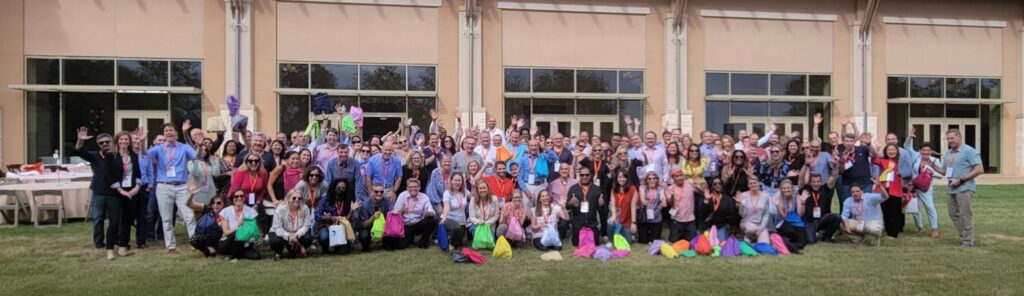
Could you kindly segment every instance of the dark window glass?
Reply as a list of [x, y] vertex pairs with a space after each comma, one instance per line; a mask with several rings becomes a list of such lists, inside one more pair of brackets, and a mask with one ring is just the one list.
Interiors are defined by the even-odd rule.
[[409, 106], [408, 111], [408, 116], [413, 120], [412, 124], [420, 127], [420, 130], [428, 130], [431, 120], [429, 113], [429, 110], [436, 108], [436, 99], [432, 97], [410, 97], [408, 103]]
[[568, 93], [573, 92], [574, 79], [573, 74], [574, 70], [560, 69], [533, 69], [533, 92], [559, 92]]
[[54, 150], [60, 149], [60, 94], [47, 92], [26, 92], [26, 134], [28, 135], [26, 143], [26, 163], [34, 163], [42, 157], [51, 156]]
[[1001, 89], [1000, 87], [1001, 83], [1000, 79], [981, 79], [981, 99], [1001, 99]]
[[920, 117], [941, 118], [945, 116], [944, 111], [944, 105], [940, 104], [911, 104], [910, 107], [910, 117]]
[[911, 97], [942, 98], [942, 84], [943, 80], [942, 78], [924, 77], [914, 77], [910, 79], [910, 89]]
[[530, 69], [512, 68], [506, 68], [504, 71], [504, 84], [505, 92], [530, 92]]
[[88, 60], [64, 59], [63, 64], [64, 85], [114, 85], [114, 64], [113, 60]]
[[576, 91], [583, 93], [616, 93], [617, 91], [616, 71], [612, 70], [576, 70], [576, 76], [577, 81]]
[[[64, 122], [64, 137], [63, 142], [68, 143], [75, 143], [77, 135], [76, 129], [80, 127], [87, 127], [90, 135], [97, 135], [100, 133], [109, 133], [115, 130], [114, 111], [114, 93], [74, 93], [66, 92], [62, 94], [64, 100], [63, 103], [67, 112], [63, 112]], [[86, 142], [85, 147], [86, 150], [94, 150], [98, 148], [94, 138]], [[52, 154], [51, 150], [48, 154]]]
[[360, 106], [364, 112], [400, 113], [406, 113], [406, 97], [360, 97]]
[[767, 102], [731, 102], [731, 115], [736, 116], [767, 116], [769, 111]]
[[284, 88], [309, 88], [309, 64], [279, 64], [279, 87]]
[[948, 104], [946, 107], [946, 118], [979, 118], [979, 105]]
[[975, 78], [946, 78], [946, 98], [978, 98], [978, 85], [979, 79]]
[[26, 62], [26, 82], [29, 84], [41, 84], [56, 85], [60, 84], [60, 78], [59, 74], [60, 70], [60, 59], [39, 59], [29, 58]]
[[436, 90], [436, 71], [434, 66], [408, 66], [408, 90], [413, 91], [432, 91]]
[[135, 86], [168, 86], [168, 61], [147, 61], [125, 60], [117, 60], [118, 74], [118, 85]]
[[202, 87], [202, 62], [178, 61], [171, 61], [171, 86], [189, 86], [198, 88]]
[[[626, 125], [624, 119], [626, 115], [630, 116], [634, 119], [641, 119], [641, 126], [644, 122], [643, 118], [644, 110], [644, 101], [638, 100], [619, 100], [619, 128], [618, 132], [625, 137], [627, 134], [626, 129]], [[644, 130], [642, 125], [640, 130]]]
[[406, 67], [395, 65], [360, 65], [360, 84], [362, 90], [383, 90], [402, 91], [406, 90], [405, 84], [406, 80]]
[[535, 99], [533, 102], [533, 114], [552, 114], [569, 115], [574, 114], [574, 100], [570, 99]]
[[310, 97], [305, 95], [279, 95], [278, 121], [279, 131], [294, 131], [305, 130], [309, 122], [310, 104]]
[[505, 99], [504, 116], [504, 120], [505, 126], [510, 125], [512, 115], [516, 115], [526, 118], [526, 122], [530, 122], [531, 114], [531, 99], [525, 98], [509, 98]]
[[168, 95], [164, 94], [144, 94], [122, 93], [117, 95], [117, 109], [120, 110], [162, 110], [160, 111], [168, 110]]
[[352, 106], [358, 106], [358, 97], [354, 96], [328, 96], [332, 101], [332, 106], [335, 105], [340, 104], [348, 109]]
[[171, 94], [171, 121], [179, 125], [186, 120], [190, 120], [192, 127], [201, 128], [204, 122], [202, 113], [203, 109], [203, 97], [199, 94]]
[[706, 95], [722, 95], [729, 94], [729, 73], [706, 73], [706, 85], [705, 89]]
[[721, 134], [729, 134], [735, 137], [735, 133], [727, 133], [726, 126], [728, 122], [729, 106], [729, 102], [721, 101], [706, 101], [706, 125], [709, 131]]
[[[827, 139], [826, 134], [827, 136], [828, 131], [831, 131], [831, 103], [813, 102], [808, 104], [807, 122], [813, 125], [813, 116], [818, 113], [822, 114], [823, 120], [821, 124], [818, 128], [818, 137], [823, 139]], [[809, 135], [810, 130], [806, 131]]]
[[311, 80], [312, 88], [319, 89], [336, 89], [355, 90], [358, 86], [358, 66], [354, 65], [311, 64]]
[[906, 77], [887, 77], [887, 98], [905, 98], [909, 97], [907, 92], [908, 78]]
[[[908, 104], [888, 104], [887, 113], [889, 130], [894, 132], [903, 140], [907, 134], [908, 120], [908, 115], [907, 110]], [[924, 139], [919, 137], [914, 144], [919, 145]]]
[[617, 104], [616, 100], [599, 100], [581, 99], [576, 101], [576, 114], [611, 115], [617, 114]]
[[736, 95], [768, 95], [768, 74], [735, 74], [731, 74], [731, 94]]
[[831, 96], [831, 77], [827, 75], [809, 75], [809, 91], [808, 95], [813, 96]]
[[980, 121], [981, 125], [980, 130], [980, 140], [982, 144], [980, 148], [980, 152], [985, 173], [999, 173], [1000, 164], [1001, 138], [1001, 120], [1000, 105], [981, 105]]
[[801, 96], [806, 95], [807, 79], [807, 75], [775, 74], [771, 74], [771, 95], [792, 95]]
[[771, 116], [807, 116], [807, 103], [797, 102], [772, 102], [770, 106], [770, 112]]
[[619, 93], [632, 94], [640, 94], [644, 92], [644, 71], [619, 71]]

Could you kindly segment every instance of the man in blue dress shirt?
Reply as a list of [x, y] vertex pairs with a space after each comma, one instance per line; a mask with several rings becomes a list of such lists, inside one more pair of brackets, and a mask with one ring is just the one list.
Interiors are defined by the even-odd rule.
[[186, 205], [190, 195], [187, 184], [188, 177], [187, 162], [196, 158], [196, 152], [191, 146], [178, 142], [178, 134], [173, 123], [164, 123], [163, 128], [165, 144], [152, 147], [147, 154], [156, 167], [157, 201], [163, 226], [165, 244], [168, 254], [174, 254], [176, 250], [176, 240], [174, 234], [173, 211], [176, 204], [186, 226], [189, 237], [193, 236], [196, 226], [193, 211]]

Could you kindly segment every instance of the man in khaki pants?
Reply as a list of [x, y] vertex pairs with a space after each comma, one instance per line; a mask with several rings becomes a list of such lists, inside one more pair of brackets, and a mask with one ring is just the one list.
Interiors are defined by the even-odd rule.
[[951, 219], [961, 238], [961, 246], [969, 248], [975, 245], [973, 225], [972, 203], [976, 190], [974, 179], [983, 172], [982, 163], [980, 155], [974, 148], [962, 143], [962, 135], [958, 129], [951, 129], [946, 132], [946, 138], [949, 149], [943, 159], [946, 170], [945, 176], [948, 180], [949, 187], [948, 194], [948, 211]]

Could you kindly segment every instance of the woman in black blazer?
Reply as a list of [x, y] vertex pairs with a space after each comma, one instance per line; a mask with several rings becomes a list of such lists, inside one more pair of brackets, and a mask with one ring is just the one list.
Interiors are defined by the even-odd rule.
[[120, 132], [114, 138], [114, 149], [104, 158], [107, 162], [107, 181], [111, 182], [110, 187], [120, 195], [122, 207], [122, 218], [119, 227], [117, 243], [119, 256], [128, 256], [127, 247], [129, 246], [132, 221], [136, 221], [138, 200], [143, 197], [139, 196], [141, 172], [138, 161], [138, 156], [131, 147], [132, 143], [131, 136], [128, 132]]

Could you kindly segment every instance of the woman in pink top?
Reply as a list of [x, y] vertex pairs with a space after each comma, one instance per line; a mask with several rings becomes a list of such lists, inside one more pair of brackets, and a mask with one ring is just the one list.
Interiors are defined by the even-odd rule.
[[[231, 181], [231, 188], [229, 192], [236, 192], [241, 191], [245, 197], [244, 201], [246, 206], [257, 206], [262, 208], [264, 199], [266, 198], [268, 173], [263, 167], [261, 157], [255, 154], [248, 154], [244, 160], [243, 166], [236, 170]], [[269, 231], [271, 219], [264, 211], [260, 211], [257, 221], [261, 231]]]
[[275, 168], [269, 175], [268, 183], [272, 186], [277, 187], [279, 179], [283, 179], [281, 188], [274, 188], [279, 190], [271, 190], [268, 192], [271, 198], [272, 202], [276, 205], [279, 199], [278, 197], [282, 196], [293, 189], [298, 182], [301, 181], [302, 174], [304, 170], [299, 165], [299, 153], [297, 152], [290, 151], [286, 153], [285, 162], [281, 165]]

